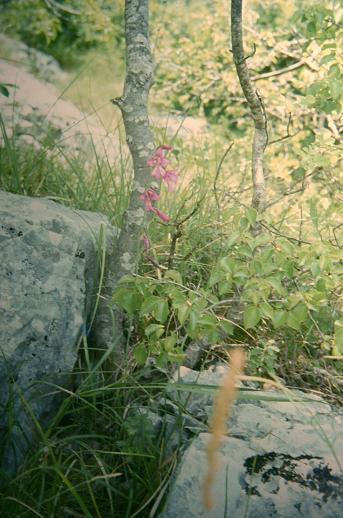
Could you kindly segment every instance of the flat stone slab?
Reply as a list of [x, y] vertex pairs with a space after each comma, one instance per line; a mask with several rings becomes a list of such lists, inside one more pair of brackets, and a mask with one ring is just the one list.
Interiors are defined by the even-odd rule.
[[[276, 391], [253, 391], [244, 395], [260, 399], [238, 399], [234, 404], [228, 423], [229, 435], [224, 437], [218, 454], [219, 468], [212, 489], [214, 508], [209, 512], [204, 510], [202, 489], [207, 470], [206, 445], [210, 437], [210, 433], [200, 433], [185, 451], [171, 486], [165, 508], [159, 518], [280, 518], [343, 518], [343, 413], [332, 409], [325, 401], [311, 396], [312, 402], [300, 401], [310, 396], [298, 391], [293, 394], [294, 401], [282, 401], [283, 393]], [[177, 405], [183, 405], [186, 412], [194, 418], [207, 424], [212, 411], [213, 393], [189, 393], [177, 390], [170, 393]], [[201, 373], [184, 369], [181, 376], [182, 383], [219, 384], [222, 372], [205, 371]], [[262, 397], [270, 397], [272, 401], [263, 401]]]

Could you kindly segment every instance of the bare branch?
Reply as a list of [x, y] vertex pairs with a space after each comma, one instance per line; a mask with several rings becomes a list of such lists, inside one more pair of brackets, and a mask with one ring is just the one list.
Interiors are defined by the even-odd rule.
[[307, 65], [306, 60], [302, 60], [289, 66], [284, 68], [275, 70], [270, 72], [264, 73], [251, 77], [251, 81], [258, 81], [264, 79], [281, 75], [286, 74], [301, 67], [305, 65]]

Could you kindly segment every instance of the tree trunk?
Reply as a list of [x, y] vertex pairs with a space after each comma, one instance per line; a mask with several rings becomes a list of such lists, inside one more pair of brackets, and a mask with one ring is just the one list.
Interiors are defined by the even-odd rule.
[[252, 149], [252, 171], [253, 189], [252, 206], [259, 212], [263, 210], [265, 203], [265, 179], [263, 163], [263, 156], [268, 140], [266, 115], [262, 101], [257, 92], [253, 89], [247, 64], [247, 58], [244, 54], [242, 27], [242, 0], [231, 0], [231, 36], [233, 57], [241, 87], [248, 103], [253, 120], [255, 128]]
[[126, 0], [125, 5], [126, 74], [123, 93], [120, 98], [116, 98], [112, 102], [120, 108], [125, 126], [126, 138], [132, 157], [134, 180], [128, 207], [124, 215], [122, 228], [118, 240], [107, 255], [104, 285], [95, 322], [94, 333], [97, 347], [112, 349], [119, 360], [123, 353], [124, 342], [123, 327], [123, 316], [122, 311], [111, 303], [111, 297], [118, 281], [124, 274], [131, 274], [136, 271], [140, 255], [142, 236], [147, 219], [147, 215], [142, 203], [138, 198], [151, 183], [151, 169], [146, 163], [147, 159], [152, 155], [154, 148], [152, 133], [149, 125], [148, 110], [148, 97], [153, 78], [154, 66], [149, 43], [149, 17], [148, 0]]

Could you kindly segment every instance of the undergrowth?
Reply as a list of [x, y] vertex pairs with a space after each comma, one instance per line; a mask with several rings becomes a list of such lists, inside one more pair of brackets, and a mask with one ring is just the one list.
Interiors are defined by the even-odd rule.
[[[172, 217], [168, 224], [152, 221], [149, 227], [150, 249], [143, 257], [137, 275], [122, 279], [114, 295], [114, 302], [122, 306], [127, 314], [128, 355], [125, 370], [118, 372], [108, 356], [83, 337], [71, 390], [53, 386], [66, 397], [52, 423], [44, 430], [37, 422], [38, 445], [27, 457], [24, 465], [0, 497], [2, 516], [79, 517], [152, 517], [157, 515], [172, 472], [175, 467], [182, 434], [182, 424], [176, 420], [171, 428], [168, 414], [162, 415], [156, 427], [147, 413], [164, 391], [171, 373], [184, 359], [188, 346], [201, 343], [204, 349], [195, 366], [199, 370], [224, 359], [230, 347], [243, 347], [247, 352], [249, 374], [279, 378], [291, 386], [320, 392], [337, 403], [342, 396], [343, 373], [340, 361], [343, 353], [342, 276], [340, 229], [335, 227], [336, 203], [331, 197], [323, 206], [304, 187], [299, 194], [299, 206], [280, 194], [280, 184], [268, 193], [282, 202], [260, 216], [249, 207], [250, 191], [245, 147], [236, 144], [227, 154], [222, 138], [193, 143], [175, 134], [170, 140], [183, 178], [173, 196], [162, 191], [162, 208]], [[38, 148], [23, 142], [1, 119], [0, 188], [18, 194], [46, 197], [74, 208], [103, 212], [118, 227], [127, 204], [131, 181], [130, 162], [124, 152], [114, 163], [96, 153], [91, 162], [82, 154], [71, 154], [59, 144], [63, 136], [42, 132]], [[166, 130], [155, 128], [156, 142], [166, 143]], [[261, 228], [257, 236], [250, 231], [257, 225]]]

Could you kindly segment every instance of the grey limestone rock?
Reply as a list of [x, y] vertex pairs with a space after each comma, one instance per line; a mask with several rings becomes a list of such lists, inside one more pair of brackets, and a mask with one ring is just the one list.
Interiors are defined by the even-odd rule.
[[96, 295], [98, 270], [97, 249], [101, 226], [106, 230], [107, 236], [115, 235], [115, 230], [103, 215], [70, 209], [44, 198], [30, 198], [0, 191], [0, 426], [0, 464], [7, 474], [14, 473], [36, 435], [32, 415], [44, 426], [55, 413], [61, 398], [61, 391], [56, 386], [66, 387], [71, 381], [71, 375], [77, 356], [79, 339], [87, 330]]
[[[204, 510], [202, 488], [207, 469], [206, 448], [210, 433], [202, 433], [195, 438], [184, 454], [174, 480], [161, 518], [304, 518], [337, 518], [343, 516], [343, 413], [332, 408], [320, 398], [311, 396], [311, 402], [304, 393], [296, 391], [289, 401], [283, 401], [282, 393], [275, 391], [266, 393], [251, 390], [250, 395], [254, 397], [259, 395], [260, 399], [237, 399], [228, 422], [229, 435], [224, 437], [219, 453], [219, 467], [213, 487], [214, 507], [209, 513]], [[169, 395], [175, 400], [183, 401], [187, 411], [207, 423], [212, 410], [213, 394], [190, 393], [179, 391], [178, 400], [172, 390]], [[221, 372], [207, 371], [200, 374], [183, 368], [177, 381], [186, 383], [219, 384]], [[275, 400], [262, 401], [265, 395]]]

